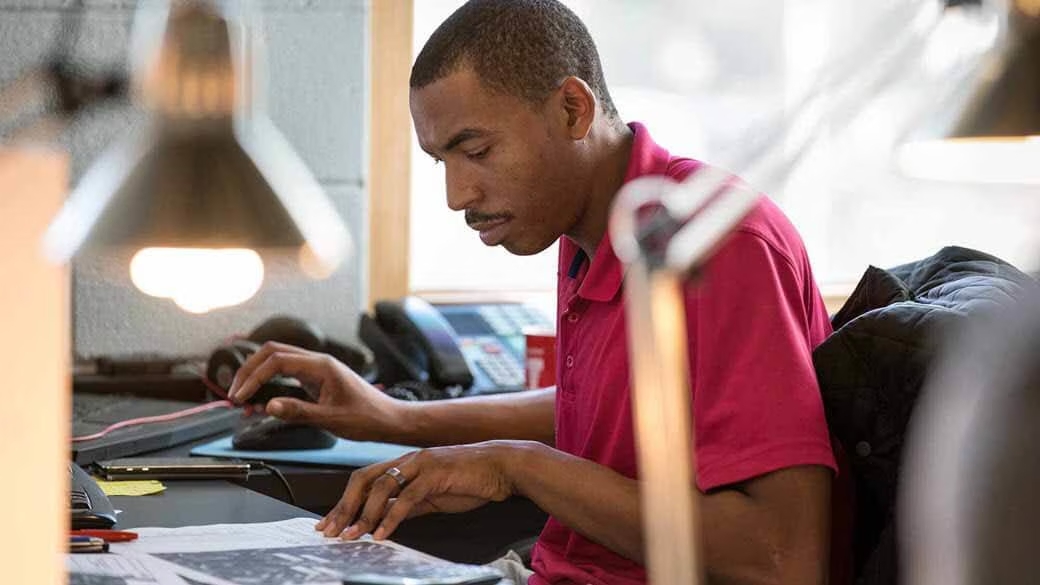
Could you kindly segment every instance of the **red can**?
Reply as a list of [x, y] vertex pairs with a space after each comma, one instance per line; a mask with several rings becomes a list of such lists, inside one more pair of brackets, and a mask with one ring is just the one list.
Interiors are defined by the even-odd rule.
[[536, 389], [555, 385], [555, 333], [551, 331], [539, 330], [525, 330], [526, 350], [525, 368], [526, 374], [526, 385], [528, 389]]

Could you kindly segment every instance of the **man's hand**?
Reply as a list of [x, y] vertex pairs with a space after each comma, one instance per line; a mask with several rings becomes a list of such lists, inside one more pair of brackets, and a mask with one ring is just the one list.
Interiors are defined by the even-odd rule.
[[510, 450], [510, 442], [493, 441], [471, 445], [431, 448], [408, 454], [394, 460], [369, 466], [353, 472], [341, 500], [315, 527], [327, 536], [341, 535], [345, 539], [353, 539], [370, 532], [376, 540], [387, 538], [404, 519], [433, 512], [459, 513], [474, 509], [490, 501], [501, 501], [514, 494], [515, 490], [504, 461]]
[[326, 354], [309, 351], [277, 342], [267, 342], [254, 354], [250, 356], [238, 371], [229, 390], [229, 397], [233, 402], [241, 404], [256, 392], [260, 385], [277, 374], [296, 378], [317, 396], [316, 404], [289, 398], [272, 399], [266, 406], [253, 407], [288, 421], [310, 424], [324, 428], [340, 436], [363, 440], [381, 440], [399, 426], [402, 404], [374, 387], [338, 360]]

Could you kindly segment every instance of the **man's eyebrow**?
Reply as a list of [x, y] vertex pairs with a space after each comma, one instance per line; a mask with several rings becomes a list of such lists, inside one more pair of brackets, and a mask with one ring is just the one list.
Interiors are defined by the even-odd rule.
[[470, 139], [480, 137], [488, 134], [488, 131], [482, 129], [472, 128], [466, 128], [457, 133], [442, 146], [440, 150], [445, 153], [449, 152], [462, 143]]

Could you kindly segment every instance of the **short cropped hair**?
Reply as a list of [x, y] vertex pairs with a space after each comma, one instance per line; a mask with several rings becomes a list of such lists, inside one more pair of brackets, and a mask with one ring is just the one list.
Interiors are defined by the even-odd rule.
[[470, 0], [456, 11], [436, 29], [419, 54], [411, 71], [410, 88], [420, 89], [466, 66], [472, 67], [482, 82], [492, 90], [515, 96], [535, 104], [542, 104], [567, 76], [576, 76], [588, 83], [608, 117], [614, 121], [619, 117], [607, 89], [597, 49], [584, 24], [573, 12], [556, 0]]

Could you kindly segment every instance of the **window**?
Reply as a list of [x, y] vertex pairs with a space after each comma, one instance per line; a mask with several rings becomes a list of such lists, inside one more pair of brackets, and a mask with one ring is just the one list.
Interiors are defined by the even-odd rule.
[[[462, 212], [452, 212], [446, 205], [444, 166], [436, 164], [420, 147], [412, 131], [411, 206], [411, 241], [409, 271], [410, 288], [425, 292], [448, 291], [500, 291], [546, 293], [555, 290], [556, 272], [556, 245], [538, 255], [526, 257], [514, 256], [500, 247], [488, 248], [479, 239], [476, 233], [465, 224]], [[425, 42], [439, 24], [465, 2], [458, 0], [416, 0], [415, 5], [413, 54], [417, 55]]]
[[[656, 140], [673, 152], [749, 174], [742, 164], [762, 136], [775, 138], [759, 161], [774, 165], [758, 185], [783, 207], [803, 235], [821, 286], [851, 288], [868, 264], [889, 266], [926, 257], [945, 245], [962, 245], [993, 253], [1029, 271], [1038, 268], [1040, 241], [1034, 228], [1040, 218], [1040, 185], [980, 185], [913, 179], [896, 167], [894, 154], [908, 137], [926, 127], [959, 97], [936, 88], [969, 86], [994, 44], [991, 23], [977, 17], [941, 18], [935, 0], [879, 0], [867, 3], [850, 0], [672, 0], [647, 3], [628, 0], [564, 0], [585, 21], [598, 45], [609, 87], [623, 119], [644, 121]], [[515, 257], [500, 249], [487, 249], [445, 203], [443, 171], [413, 144], [410, 284], [413, 290], [553, 290], [557, 258], [555, 247], [534, 257]], [[458, 0], [416, 0], [414, 33], [416, 54], [436, 26], [462, 3]]]

